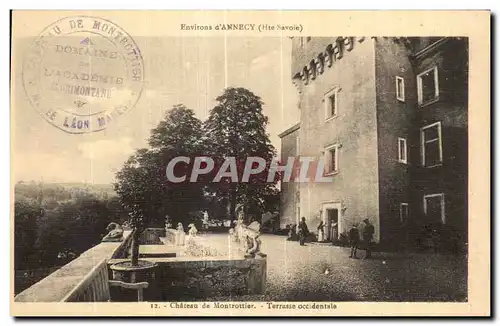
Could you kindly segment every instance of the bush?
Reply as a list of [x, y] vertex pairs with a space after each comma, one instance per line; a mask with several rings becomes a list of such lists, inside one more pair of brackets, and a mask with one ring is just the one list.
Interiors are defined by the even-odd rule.
[[193, 239], [189, 239], [186, 243], [185, 250], [183, 251], [183, 255], [185, 256], [198, 257], [209, 257], [220, 256], [221, 254], [214, 249], [213, 248], [204, 246], [198, 243]]

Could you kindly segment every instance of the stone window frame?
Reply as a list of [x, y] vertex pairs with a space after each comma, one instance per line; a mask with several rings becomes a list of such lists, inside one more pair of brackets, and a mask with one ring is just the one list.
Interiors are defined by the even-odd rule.
[[443, 193], [433, 193], [435, 194], [431, 194], [425, 195], [423, 197], [423, 206], [424, 214], [427, 215], [427, 199], [430, 198], [436, 197], [440, 197], [441, 215], [441, 220], [443, 224], [446, 224], [446, 218], [445, 199], [445, 194]]
[[[408, 153], [407, 140], [406, 138], [398, 137], [398, 161], [399, 163], [408, 164]], [[402, 142], [404, 145], [403, 144], [404, 149], [404, 157], [401, 157], [401, 146]]]
[[[323, 101], [324, 101], [325, 118], [325, 122], [327, 122], [338, 117], [339, 101], [339, 93], [341, 89], [339, 86], [334, 86], [325, 93]], [[335, 102], [334, 100], [335, 108], [334, 113], [332, 113], [331, 100], [331, 96], [335, 96]]]
[[[420, 128], [420, 137], [421, 141], [420, 145], [421, 149], [421, 162], [423, 167], [427, 168], [431, 168], [444, 165], [443, 164], [443, 152], [442, 131], [442, 127], [441, 121], [440, 121], [433, 123]], [[425, 144], [436, 140], [440, 143], [438, 147], [439, 151], [439, 163], [434, 165], [426, 166], [425, 157]], [[430, 140], [429, 141], [425, 140], [425, 130], [433, 127], [437, 127], [437, 130], [438, 138]]]
[[[439, 78], [438, 69], [437, 65], [425, 70], [417, 75], [417, 93], [418, 105], [422, 107], [430, 104], [435, 102], [439, 100]], [[429, 100], [425, 102], [423, 100], [423, 93], [422, 76], [426, 74], [431, 71], [433, 71], [434, 76], [434, 80], [435, 90], [434, 98]]]
[[[395, 80], [396, 94], [396, 98], [398, 101], [405, 102], [405, 81], [403, 77], [397, 76], [396, 76]], [[399, 90], [399, 83], [400, 81], [402, 86], [401, 93]]]
[[[339, 173], [339, 149], [341, 148], [340, 144], [337, 143], [324, 147], [325, 168], [325, 176], [331, 176]], [[333, 151], [335, 154], [335, 165], [333, 168], [331, 165], [331, 158], [330, 156]]]
[[405, 202], [402, 202], [401, 201], [399, 210], [400, 208], [399, 214], [400, 218], [400, 222], [405, 222], [405, 219], [403, 217], [403, 207], [406, 207], [406, 220], [408, 220], [409, 216], [409, 203]]

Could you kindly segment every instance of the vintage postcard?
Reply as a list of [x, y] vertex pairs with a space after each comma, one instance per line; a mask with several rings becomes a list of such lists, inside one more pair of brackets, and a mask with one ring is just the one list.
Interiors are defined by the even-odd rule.
[[11, 74], [12, 177], [11, 314], [17, 316], [486, 316], [490, 315], [490, 11], [204, 11], [14, 11], [12, 17]]

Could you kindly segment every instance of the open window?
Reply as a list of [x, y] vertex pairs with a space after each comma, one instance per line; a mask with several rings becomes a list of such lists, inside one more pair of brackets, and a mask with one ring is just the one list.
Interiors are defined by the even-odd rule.
[[401, 223], [406, 223], [408, 219], [409, 215], [409, 207], [408, 203], [401, 203], [400, 206], [400, 219]]
[[440, 222], [444, 224], [446, 223], [445, 210], [445, 202], [444, 193], [436, 194], [425, 195], [423, 199], [424, 210], [424, 214], [426, 215], [427, 220], [434, 222]]
[[407, 164], [407, 140], [404, 138], [398, 138], [398, 162], [402, 163]]
[[421, 144], [422, 166], [427, 167], [433, 167], [442, 165], [443, 161], [442, 137], [441, 122], [437, 122], [430, 125], [421, 128]]
[[418, 104], [423, 105], [431, 103], [437, 101], [439, 98], [439, 93], [438, 70], [436, 66], [417, 75]]
[[402, 77], [396, 76], [396, 97], [398, 101], [404, 102], [405, 100], [405, 87], [404, 80]]
[[324, 100], [325, 106], [325, 120], [328, 120], [333, 118], [337, 116], [338, 111], [339, 99], [339, 89], [340, 88], [336, 87], [326, 93], [325, 96]]
[[326, 175], [330, 175], [338, 173], [339, 165], [339, 146], [340, 145], [336, 144], [325, 148], [325, 173]]

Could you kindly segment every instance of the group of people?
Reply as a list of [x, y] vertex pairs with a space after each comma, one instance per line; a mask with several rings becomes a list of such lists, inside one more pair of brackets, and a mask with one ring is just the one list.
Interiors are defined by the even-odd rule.
[[[325, 232], [325, 225], [323, 221], [320, 221], [320, 223], [317, 228], [317, 240], [318, 242], [322, 242], [327, 241], [327, 236]], [[332, 243], [339, 238], [338, 229], [338, 223], [332, 223], [330, 230], [332, 236], [331, 237]]]
[[[375, 232], [374, 226], [370, 222], [368, 218], [363, 220], [364, 225], [362, 233], [362, 240], [360, 234], [357, 223], [354, 223], [352, 227], [349, 231], [348, 236], [349, 244], [351, 249], [349, 258], [357, 258], [357, 250], [363, 248], [365, 251], [365, 259], [371, 258], [372, 252], [373, 237]], [[307, 235], [308, 237], [309, 231], [304, 217], [302, 217], [301, 221], [298, 226], [298, 230], [299, 242], [301, 246], [304, 246]], [[325, 241], [324, 226], [323, 220], [318, 227], [318, 242]]]
[[374, 226], [370, 223], [368, 219], [362, 220], [365, 224], [363, 231], [363, 237], [362, 241], [361, 241], [357, 223], [355, 223], [349, 231], [349, 235], [348, 235], [350, 247], [351, 249], [349, 258], [357, 258], [356, 254], [361, 244], [365, 250], [365, 259], [371, 258], [373, 238], [375, 230], [374, 231]]

